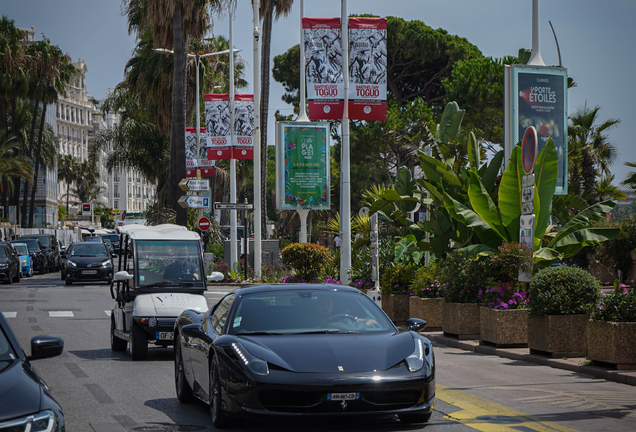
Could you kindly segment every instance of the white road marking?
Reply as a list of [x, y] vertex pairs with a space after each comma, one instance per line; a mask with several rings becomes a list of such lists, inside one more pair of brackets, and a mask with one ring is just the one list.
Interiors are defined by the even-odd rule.
[[105, 311], [106, 315], [110, 317], [112, 312], [111, 310], [105, 310], [104, 313]]
[[74, 317], [74, 315], [72, 311], [50, 311], [49, 313], [49, 317]]
[[5, 318], [16, 318], [17, 314], [17, 312], [3, 312]]

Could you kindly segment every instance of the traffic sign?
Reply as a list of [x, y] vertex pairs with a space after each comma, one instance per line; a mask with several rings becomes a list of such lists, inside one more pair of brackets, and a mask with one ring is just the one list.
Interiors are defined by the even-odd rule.
[[187, 191], [207, 191], [210, 189], [209, 184], [209, 179], [200, 179], [184, 178], [179, 182], [179, 186], [182, 190]]
[[111, 211], [115, 214], [119, 214], [120, 212], [120, 210], [118, 209], [114, 209]]
[[125, 209], [123, 212], [122, 210], [121, 217], [122, 222], [126, 217], [127, 213]]
[[215, 203], [214, 206], [215, 209], [224, 210], [252, 210], [253, 208], [253, 204], [241, 203]]
[[523, 168], [526, 174], [529, 174], [533, 172], [535, 164], [538, 151], [538, 141], [536, 129], [532, 126], [531, 126], [526, 129], [523, 139], [522, 144], [522, 162]]
[[205, 231], [209, 230], [210, 226], [210, 220], [206, 217], [201, 217], [198, 221], [198, 226], [201, 231]]
[[189, 195], [184, 195], [179, 198], [179, 204], [184, 208], [209, 208], [209, 199], [208, 197]]
[[526, 187], [522, 188], [522, 203], [526, 203], [535, 201], [534, 200], [534, 192], [535, 190], [533, 186], [529, 187]]

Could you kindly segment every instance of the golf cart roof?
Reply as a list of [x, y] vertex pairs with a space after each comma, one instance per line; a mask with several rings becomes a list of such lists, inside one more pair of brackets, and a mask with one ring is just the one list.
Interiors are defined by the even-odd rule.
[[154, 226], [148, 226], [136, 224], [129, 225], [125, 225], [117, 228], [118, 232], [128, 235], [131, 239], [138, 240], [200, 240], [201, 238], [197, 233], [187, 230], [187, 228], [182, 226], [171, 224], [165, 224]]

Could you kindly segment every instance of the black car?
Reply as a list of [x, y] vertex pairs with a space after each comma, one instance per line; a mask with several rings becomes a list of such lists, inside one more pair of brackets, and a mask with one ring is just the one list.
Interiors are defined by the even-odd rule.
[[21, 237], [22, 240], [29, 239], [35, 239], [39, 240], [42, 245], [45, 248], [48, 260], [48, 271], [54, 272], [55, 271], [59, 271], [61, 268], [61, 261], [58, 242], [54, 235], [46, 234], [28, 234]]
[[113, 267], [110, 254], [104, 243], [86, 242], [77, 242], [70, 245], [66, 252], [64, 274], [61, 278], [66, 281], [66, 285], [72, 285], [73, 282], [86, 281], [104, 281], [110, 284], [113, 278]]
[[433, 348], [429, 340], [418, 333], [426, 324], [424, 320], [412, 319], [407, 320], [407, 331], [401, 333], [379, 307], [367, 296], [354, 288], [321, 284], [304, 284], [253, 287], [234, 290], [207, 312], [187, 310], [178, 317], [174, 330], [175, 382], [177, 397], [183, 403], [197, 398], [209, 404], [213, 424], [218, 428], [230, 426], [236, 416], [249, 414], [258, 415], [305, 416], [380, 415], [395, 414], [405, 423], [429, 421], [435, 401], [435, 368]]
[[49, 265], [48, 264], [49, 262], [45, 247], [41, 244], [39, 240], [31, 238], [22, 237], [22, 238], [18, 240], [12, 241], [12, 243], [23, 243], [27, 244], [28, 250], [34, 265], [34, 270], [39, 272], [40, 274], [44, 274], [48, 272]]
[[64, 343], [61, 338], [49, 336], [36, 336], [31, 339], [31, 356], [27, 357], [19, 343], [16, 336], [2, 313], [0, 311], [0, 384], [0, 402], [0, 430], [21, 431], [27, 430], [36, 431], [55, 431], [60, 432], [65, 430], [63, 411], [52, 395], [45, 382], [40, 378], [32, 367], [30, 361], [57, 356], [63, 352]]
[[19, 256], [11, 244], [7, 242], [0, 242], [0, 280], [6, 283], [19, 282], [21, 277], [21, 266]]
[[109, 239], [113, 247], [114, 251], [115, 254], [119, 254], [120, 243], [120, 239], [118, 234], [103, 234], [100, 236], [104, 239]]

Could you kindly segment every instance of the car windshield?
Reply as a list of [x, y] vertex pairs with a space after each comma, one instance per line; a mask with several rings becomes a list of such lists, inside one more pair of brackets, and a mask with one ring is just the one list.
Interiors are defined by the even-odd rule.
[[27, 244], [28, 249], [32, 252], [41, 250], [39, 242], [36, 240], [32, 240], [24, 239], [24, 243]]
[[200, 245], [199, 241], [155, 240], [139, 240], [135, 242], [137, 264], [138, 287], [157, 285], [193, 287], [203, 287], [203, 266]]
[[113, 243], [115, 243], [119, 241], [119, 236], [115, 234], [108, 234], [106, 235], [102, 235], [102, 238], [110, 240]]
[[85, 244], [77, 244], [72, 247], [69, 255], [76, 257], [101, 257], [108, 256], [104, 247], [99, 245]]
[[4, 258], [8, 256], [7, 255], [6, 251], [4, 247], [0, 247], [0, 258]]
[[37, 239], [44, 247], [48, 247], [50, 246], [49, 239], [50, 241], [49, 236], [40, 236], [42, 237], [37, 237]]
[[14, 245], [14, 247], [18, 253], [19, 255], [24, 256], [28, 255], [28, 251], [26, 246], [22, 245]]
[[374, 333], [396, 329], [371, 299], [359, 293], [339, 291], [282, 290], [250, 294], [240, 297], [230, 321], [232, 324], [227, 333], [236, 335], [261, 334], [314, 334], [337, 333]]
[[101, 237], [87, 237], [82, 241], [87, 242], [97, 242], [101, 243], [102, 241]]

